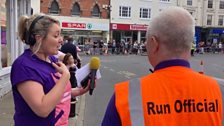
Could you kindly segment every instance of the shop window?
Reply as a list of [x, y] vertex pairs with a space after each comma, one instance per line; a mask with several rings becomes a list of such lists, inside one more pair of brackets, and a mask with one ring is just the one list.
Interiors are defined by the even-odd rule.
[[129, 6], [120, 6], [119, 9], [119, 16], [124, 18], [128, 18], [131, 17], [131, 7]]
[[208, 0], [208, 8], [213, 8], [213, 0]]
[[159, 0], [162, 2], [170, 2], [170, 0]]
[[224, 0], [220, 0], [219, 8], [222, 9], [224, 9]]
[[141, 31], [141, 42], [143, 42], [143, 44], [146, 40], [146, 31]]
[[72, 15], [76, 16], [80, 16], [80, 7], [78, 3], [75, 3], [73, 6], [72, 11]]
[[207, 18], [207, 25], [212, 25], [212, 15], [208, 15]]
[[7, 32], [7, 13], [6, 4], [6, 0], [1, 0], [0, 5], [0, 21], [1, 29], [0, 27], [1, 37], [0, 35], [1, 39], [0, 37], [1, 41], [0, 39], [1, 45], [1, 63], [2, 67], [6, 67], [9, 66], [8, 60], [9, 60], [8, 58], [9, 56], [7, 44], [7, 34], [6, 36]]
[[59, 6], [57, 1], [55, 0], [51, 3], [51, 7], [49, 9], [49, 13], [52, 14], [59, 14]]
[[151, 15], [151, 9], [149, 8], [140, 8], [140, 18], [143, 19], [150, 19]]
[[93, 17], [100, 17], [100, 10], [98, 5], [96, 4], [93, 9], [92, 14]]
[[192, 0], [187, 0], [187, 4], [188, 6], [192, 6]]
[[223, 26], [224, 16], [224, 15], [219, 15], [218, 25], [221, 26]]

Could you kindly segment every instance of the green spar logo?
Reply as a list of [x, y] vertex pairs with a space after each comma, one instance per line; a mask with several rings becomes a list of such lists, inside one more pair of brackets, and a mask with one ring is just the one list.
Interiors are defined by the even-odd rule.
[[92, 28], [92, 24], [87, 24], [87, 28], [90, 29]]

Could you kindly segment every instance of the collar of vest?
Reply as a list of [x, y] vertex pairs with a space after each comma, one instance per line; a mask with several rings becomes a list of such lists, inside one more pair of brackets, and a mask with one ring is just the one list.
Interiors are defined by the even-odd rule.
[[168, 60], [160, 62], [157, 66], [156, 64], [156, 66], [154, 70], [154, 71], [165, 68], [173, 66], [181, 66], [190, 68], [190, 63], [188, 61], [181, 59], [171, 59], [173, 60]]

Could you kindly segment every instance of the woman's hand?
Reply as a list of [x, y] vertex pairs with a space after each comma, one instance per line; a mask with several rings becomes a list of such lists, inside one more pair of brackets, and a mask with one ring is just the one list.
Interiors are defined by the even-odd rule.
[[88, 83], [88, 85], [84, 88], [80, 87], [72, 88], [72, 96], [79, 96], [85, 94], [88, 90], [89, 92], [90, 83]]
[[67, 68], [62, 62], [58, 62], [56, 63], [52, 62], [53, 67], [60, 73], [63, 75], [67, 75], [68, 77], [69, 78], [70, 78], [70, 74], [68, 69]]

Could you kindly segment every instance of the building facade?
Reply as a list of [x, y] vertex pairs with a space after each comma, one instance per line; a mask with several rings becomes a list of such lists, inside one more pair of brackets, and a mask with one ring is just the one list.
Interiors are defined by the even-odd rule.
[[197, 45], [200, 41], [204, 41], [206, 44], [206, 46], [210, 46], [213, 44], [218, 44], [220, 41], [223, 45], [224, 43], [224, 0], [177, 0], [178, 6], [180, 6], [186, 9], [194, 16], [196, 23], [196, 39]]
[[166, 8], [172, 6], [177, 6], [177, 1], [175, 0], [132, 0], [130, 3], [130, 0], [121, 0], [123, 1], [117, 0], [111, 0], [111, 10], [110, 27], [112, 38], [117, 42], [119, 42], [123, 40], [126, 41], [133, 41], [131, 42], [137, 41], [138, 43], [141, 41], [145, 41], [145, 37], [148, 24], [149, 23], [151, 18], [156, 15], [161, 11]]
[[1, 48], [0, 49], [0, 58], [1, 56], [0, 65], [0, 97], [1, 97], [5, 94], [11, 90], [10, 77], [10, 75], [11, 65], [16, 58], [23, 52], [24, 48], [24, 44], [18, 39], [17, 34], [18, 28], [17, 30], [18, 24], [18, 20], [20, 16], [21, 15], [28, 14], [28, 16], [31, 12], [31, 1], [29, 0], [1, 0], [0, 3], [0, 44]]
[[86, 40], [98, 41], [101, 40], [108, 41], [109, 39], [109, 13], [107, 9], [107, 7], [109, 4], [109, 0], [41, 0], [41, 12], [47, 14], [51, 15], [59, 20], [61, 24], [62, 29], [62, 33], [64, 36], [71, 35], [72, 35], [75, 40], [80, 44], [83, 45]]

